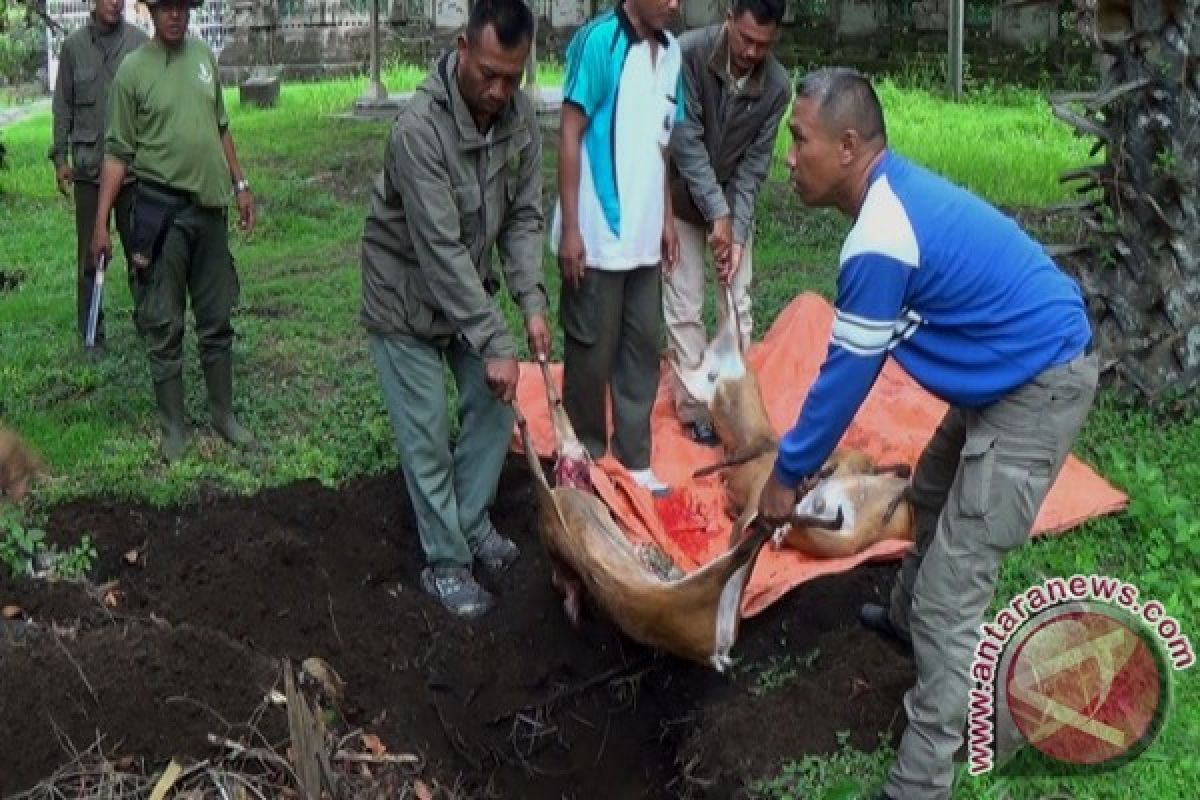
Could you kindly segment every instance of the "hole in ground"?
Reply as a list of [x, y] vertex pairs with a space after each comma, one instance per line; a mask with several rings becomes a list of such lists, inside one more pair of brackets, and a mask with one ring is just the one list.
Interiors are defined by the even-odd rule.
[[[160, 766], [173, 757], [199, 759], [209, 755], [206, 733], [242, 738], [276, 675], [278, 659], [321, 656], [348, 684], [339, 723], [378, 734], [390, 751], [421, 754], [423, 775], [468, 797], [539, 798], [734, 797], [746, 783], [773, 773], [786, 760], [835, 750], [844, 731], [853, 745], [868, 750], [901, 725], [900, 698], [913, 679], [912, 663], [853, 621], [857, 604], [882, 597], [892, 569], [868, 568], [807, 583], [743, 626], [731, 676], [646, 651], [595, 617], [576, 630], [565, 621], [535, 531], [532, 496], [524, 464], [509, 460], [492, 516], [499, 530], [520, 542], [524, 555], [507, 574], [480, 578], [500, 597], [497, 609], [474, 623], [452, 619], [418, 587], [421, 554], [402, 479], [392, 474], [357, 480], [335, 491], [308, 481], [246, 498], [209, 497], [192, 506], [164, 509], [94, 500], [54, 508], [47, 525], [50, 538], [65, 546], [87, 532], [100, 548], [96, 582], [117, 581], [121, 599], [115, 610], [105, 610], [81, 587], [0, 577], [0, 605], [17, 604], [42, 628], [30, 635], [11, 622], [0, 633], [0, 742], [0, 796], [28, 788], [71, 759], [63, 750], [64, 736], [81, 749], [103, 735], [107, 755], [139, 755]], [[254, 724], [266, 741], [278, 743], [287, 735], [283, 711], [269, 708]], [[51, 623], [76, 627], [78, 634], [55, 643], [45, 629]], [[132, 549], [139, 551], [136, 566], [123, 558]]]

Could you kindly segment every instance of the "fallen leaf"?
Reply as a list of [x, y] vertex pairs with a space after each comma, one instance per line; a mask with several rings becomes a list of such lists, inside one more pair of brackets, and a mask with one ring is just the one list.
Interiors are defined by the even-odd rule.
[[129, 771], [133, 768], [135, 761], [134, 757], [130, 756], [124, 756], [111, 763], [113, 768], [119, 771]]
[[111, 589], [103, 595], [103, 602], [106, 607], [110, 608], [116, 608], [123, 600], [123, 592], [118, 589]]
[[414, 781], [413, 787], [415, 796], [418, 800], [434, 800], [434, 794], [422, 780], [418, 779]]
[[18, 620], [24, 616], [24, 610], [18, 605], [11, 604], [9, 605], [5, 605], [0, 611], [0, 615], [9, 620]]
[[281, 706], [286, 705], [287, 701], [286, 697], [283, 693], [276, 689], [273, 689], [267, 694], [266, 698], [267, 702], [273, 705]]
[[124, 561], [131, 566], [136, 566], [140, 559], [140, 553], [137, 548], [133, 548], [124, 553]]
[[380, 756], [387, 752], [386, 746], [382, 742], [378, 736], [374, 734], [362, 734], [361, 737], [364, 748], [373, 755]]

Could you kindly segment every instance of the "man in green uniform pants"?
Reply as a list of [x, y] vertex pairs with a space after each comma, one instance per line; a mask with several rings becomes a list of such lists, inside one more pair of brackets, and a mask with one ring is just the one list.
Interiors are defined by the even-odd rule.
[[[550, 337], [544, 314], [547, 304], [542, 275], [541, 143], [531, 101], [518, 91], [531, 41], [534, 20], [523, 0], [477, 0], [455, 51], [444, 56], [396, 120], [388, 144], [383, 173], [376, 179], [362, 242], [362, 318], [392, 423], [428, 569], [422, 571], [422, 586], [455, 615], [472, 618], [487, 611], [495, 601], [471, 574], [473, 560], [492, 570], [506, 569], [518, 556], [518, 547], [494, 528], [488, 516], [511, 435], [518, 370], [514, 342], [495, 299], [491, 252], [498, 249], [509, 291], [523, 311], [531, 352], [547, 356]], [[460, 425], [457, 442], [451, 444], [444, 365], [450, 367], [457, 387]]]
[[250, 444], [254, 437], [235, 419], [232, 406], [232, 308], [238, 294], [238, 281], [228, 243], [226, 209], [232, 191], [236, 196], [242, 230], [252, 231], [255, 220], [254, 202], [238, 162], [221, 93], [216, 60], [206, 43], [186, 36], [191, 6], [187, 0], [160, 0], [148, 3], [155, 31], [154, 38], [125, 58], [115, 77], [108, 106], [108, 132], [92, 248], [93, 257], [112, 252], [106, 220], [126, 175], [132, 170], [138, 181], [135, 193], [129, 263], [135, 273], [136, 324], [146, 344], [162, 430], [161, 453], [169, 463], [180, 459], [187, 443], [182, 372], [182, 346], [187, 298], [190, 294], [213, 428], [235, 446]]
[[[98, 187], [104, 147], [104, 115], [111, 82], [123, 58], [147, 40], [146, 34], [123, 20], [125, 0], [97, 0], [89, 21], [68, 35], [63, 42], [53, 98], [53, 143], [48, 154], [54, 165], [57, 185], [61, 193], [74, 198], [77, 245], [77, 324], [80, 335], [84, 336], [94, 278], [95, 263], [90, 256], [90, 246], [96, 214]], [[123, 248], [127, 251], [132, 188], [132, 175], [119, 192], [115, 201], [116, 221]], [[102, 310], [97, 322], [94, 353], [103, 353], [105, 334]]]

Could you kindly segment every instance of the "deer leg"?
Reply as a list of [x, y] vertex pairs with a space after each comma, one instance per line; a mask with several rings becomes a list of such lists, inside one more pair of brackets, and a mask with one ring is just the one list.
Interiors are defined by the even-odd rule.
[[905, 487], [891, 500], [885, 509], [881, 519], [881, 524], [885, 526], [889, 523], [899, 508], [902, 502], [911, 502], [911, 487]]
[[895, 464], [891, 464], [874, 467], [873, 474], [880, 475], [892, 474], [900, 478], [907, 480], [911, 478], [912, 472], [912, 468], [908, 464], [899, 463]]
[[563, 610], [573, 627], [579, 627], [582, 614], [582, 600], [583, 588], [580, 580], [568, 571], [554, 565], [551, 576], [552, 583], [563, 595]]
[[826, 518], [814, 515], [806, 515], [796, 514], [792, 516], [789, 522], [792, 526], [818, 529], [825, 530], [840, 530], [844, 523], [844, 516], [841, 506], [839, 506], [835, 515], [833, 518]]

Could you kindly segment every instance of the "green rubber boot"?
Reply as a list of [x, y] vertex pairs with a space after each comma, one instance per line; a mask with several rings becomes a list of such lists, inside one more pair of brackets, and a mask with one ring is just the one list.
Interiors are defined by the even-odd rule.
[[254, 444], [254, 435], [238, 421], [233, 413], [232, 358], [229, 354], [218, 360], [204, 365], [203, 370], [206, 382], [212, 426], [223, 438], [233, 445], [242, 447]]
[[177, 377], [155, 384], [155, 393], [161, 429], [160, 452], [165, 461], [172, 464], [182, 458], [186, 447], [186, 418], [183, 383], [181, 378]]

